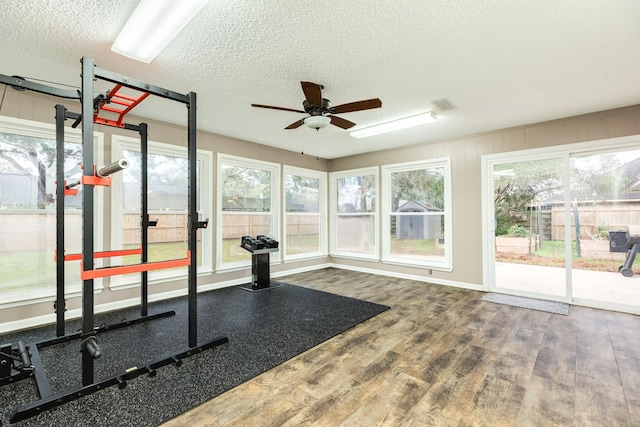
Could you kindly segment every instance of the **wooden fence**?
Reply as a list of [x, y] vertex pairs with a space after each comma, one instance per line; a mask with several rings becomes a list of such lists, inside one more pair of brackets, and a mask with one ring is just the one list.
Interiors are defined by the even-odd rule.
[[[56, 231], [56, 218], [54, 212], [44, 211], [35, 213], [2, 212], [0, 223], [0, 251], [21, 250], [38, 250], [55, 247]], [[157, 226], [149, 228], [149, 243], [188, 242], [187, 214], [177, 213], [151, 213], [150, 220], [158, 220]], [[235, 239], [245, 235], [270, 234], [271, 215], [226, 215], [222, 229], [223, 239]], [[307, 215], [286, 215], [288, 235], [316, 235], [320, 232], [319, 216]], [[65, 214], [65, 238], [68, 246], [81, 247], [82, 233], [82, 220], [81, 211]], [[140, 214], [123, 214], [123, 245], [138, 245], [141, 240], [141, 221]], [[210, 222], [210, 227], [215, 224]]]
[[[578, 205], [580, 236], [581, 239], [590, 239], [599, 235], [599, 230], [612, 231], [626, 231], [628, 225], [640, 225], [640, 202], [633, 201], [623, 205], [605, 204], [596, 204], [590, 203]], [[552, 228], [551, 236], [552, 240], [564, 240], [565, 227], [563, 206], [553, 206], [551, 212], [551, 224]], [[570, 222], [572, 240], [575, 240], [575, 227], [576, 229], [574, 210], [570, 212], [571, 224]]]

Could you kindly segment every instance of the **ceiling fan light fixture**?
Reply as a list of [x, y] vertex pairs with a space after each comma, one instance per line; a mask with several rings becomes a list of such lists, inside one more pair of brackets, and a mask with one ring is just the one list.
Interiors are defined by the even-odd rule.
[[425, 124], [437, 120], [437, 115], [431, 111], [426, 113], [425, 113], [397, 120], [365, 128], [351, 132], [350, 135], [355, 138], [363, 138], [376, 135], [394, 131]]
[[112, 51], [135, 60], [146, 63], [150, 63], [210, 0], [184, 0], [180, 1], [170, 0], [141, 0], [114, 42], [111, 48]]
[[329, 124], [330, 124], [331, 120], [329, 117], [323, 116], [311, 116], [304, 119], [304, 124], [310, 128], [312, 128], [318, 130], [325, 127]]

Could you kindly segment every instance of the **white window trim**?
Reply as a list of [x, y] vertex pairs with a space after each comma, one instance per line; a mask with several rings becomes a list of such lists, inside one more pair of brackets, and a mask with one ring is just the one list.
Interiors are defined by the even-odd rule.
[[[244, 214], [251, 214], [251, 212], [229, 212], [223, 213], [222, 206], [222, 165], [229, 165], [237, 167], [259, 169], [265, 170], [271, 172], [271, 207], [272, 223], [271, 227], [273, 236], [268, 236], [280, 242], [280, 223], [281, 219], [280, 212], [280, 190], [282, 187], [280, 169], [280, 164], [236, 156], [220, 153], [218, 153], [217, 162], [217, 210], [216, 231], [217, 235], [216, 240], [216, 271], [221, 272], [228, 272], [232, 271], [243, 270], [251, 266], [251, 259], [245, 261], [229, 262], [223, 263], [222, 258], [222, 235], [223, 215]], [[270, 264], [277, 264], [281, 262], [280, 251], [270, 253]], [[238, 246], [241, 244], [238, 240]]]
[[[5, 116], [0, 116], [0, 133], [11, 133], [56, 141], [56, 125]], [[49, 302], [56, 296], [57, 288], [53, 287], [2, 293], [2, 303], [0, 303], [0, 309], [21, 306], [43, 302]], [[94, 191], [94, 243], [95, 251], [103, 250], [104, 213], [102, 209], [104, 197], [104, 188], [97, 186]], [[103, 165], [104, 134], [100, 132], [94, 132], [94, 141], [95, 161], [96, 165]], [[82, 144], [82, 130], [65, 126], [65, 142], [69, 142]], [[70, 298], [80, 297], [82, 293], [82, 280], [77, 283], [65, 284], [65, 297]], [[104, 288], [103, 279], [99, 278], [94, 280], [94, 293], [100, 293]], [[75, 262], [64, 266], [66, 268], [76, 268]], [[55, 214], [55, 210], [50, 211]]]
[[[379, 171], [379, 167], [370, 167], [333, 172], [329, 173], [329, 196], [328, 194], [330, 212], [329, 219], [329, 230], [330, 234], [329, 241], [329, 250], [330, 256], [336, 257], [374, 261], [380, 261], [380, 246], [379, 223], [378, 215], [380, 206], [379, 189], [380, 191]], [[369, 215], [373, 217], [374, 227], [374, 236], [375, 242], [373, 254], [361, 254], [354, 252], [340, 251], [336, 248], [337, 236], [337, 232], [336, 219], [338, 215], [343, 216], [356, 215], [360, 216], [365, 215]], [[373, 213], [337, 213], [337, 182], [339, 179], [363, 175], [374, 175], [376, 190], [376, 194]]]
[[[200, 200], [200, 208], [197, 213], [204, 219], [213, 217], [213, 188], [212, 183], [213, 155], [211, 151], [197, 149], [197, 159], [200, 163], [200, 187], [198, 192]], [[122, 248], [122, 196], [122, 174], [113, 174], [111, 193], [112, 215], [111, 240], [113, 248]], [[198, 276], [213, 274], [212, 258], [213, 234], [212, 226], [199, 230], [202, 234], [202, 250], [201, 259], [202, 265], [198, 267]], [[112, 159], [123, 158], [123, 150], [140, 151], [140, 139], [114, 134], [112, 138]], [[148, 141], [148, 153], [163, 155], [188, 159], [188, 152], [186, 147], [152, 141]], [[186, 278], [188, 269], [184, 267], [178, 269], [150, 271], [148, 276], [149, 280], [149, 286], [173, 280]], [[133, 288], [140, 285], [140, 275], [112, 276], [109, 287], [113, 289], [120, 289]], [[113, 258], [114, 262], [118, 262], [118, 258]]]
[[[282, 254], [284, 262], [288, 261], [312, 258], [316, 258], [328, 255], [327, 248], [327, 232], [328, 228], [327, 213], [327, 173], [315, 170], [285, 165], [283, 167], [283, 201], [282, 210], [283, 214], [282, 225], [283, 230], [282, 237]], [[286, 195], [284, 191], [284, 177], [288, 175], [293, 175], [319, 179], [319, 213], [306, 213], [301, 212], [291, 213], [293, 215], [300, 215], [319, 216], [319, 222], [320, 226], [319, 235], [319, 250], [317, 251], [299, 254], [287, 255], [287, 239], [286, 241], [287, 231], [286, 226], [288, 213], [286, 209]]]
[[[387, 263], [449, 272], [453, 270], [452, 241], [452, 213], [451, 182], [451, 159], [448, 157], [386, 165], [382, 165], [382, 187], [381, 191], [382, 203], [382, 245], [383, 250], [382, 261]], [[444, 168], [444, 177], [445, 181], [444, 190], [444, 218], [445, 222], [444, 237], [444, 249], [445, 253], [444, 260], [429, 259], [424, 257], [414, 258], [407, 256], [395, 256], [391, 254], [390, 219], [391, 215], [418, 215], [429, 216], [435, 214], [423, 213], [405, 213], [391, 212], [391, 174], [395, 173], [429, 168]], [[443, 216], [439, 212], [436, 216]]]

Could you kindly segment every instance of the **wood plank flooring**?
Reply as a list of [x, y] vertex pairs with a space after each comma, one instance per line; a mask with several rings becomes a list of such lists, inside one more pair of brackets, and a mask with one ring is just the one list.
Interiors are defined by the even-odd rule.
[[391, 306], [389, 310], [188, 412], [163, 425], [167, 427], [190, 426], [549, 426], [640, 426], [640, 316], [571, 306], [567, 316], [553, 314], [481, 301], [481, 292], [335, 269], [286, 276], [281, 281]]

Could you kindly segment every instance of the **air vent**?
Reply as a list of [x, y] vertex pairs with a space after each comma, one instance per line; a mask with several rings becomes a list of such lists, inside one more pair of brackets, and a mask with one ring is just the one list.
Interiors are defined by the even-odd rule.
[[441, 111], [446, 111], [451, 110], [457, 108], [452, 102], [447, 99], [443, 99], [439, 100], [433, 101], [433, 104]]

